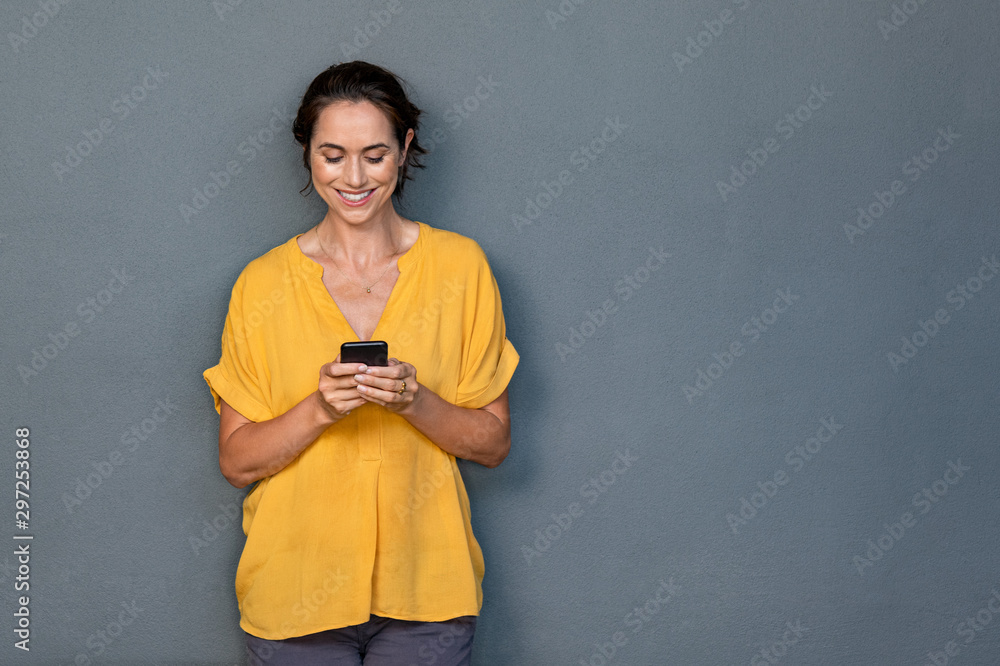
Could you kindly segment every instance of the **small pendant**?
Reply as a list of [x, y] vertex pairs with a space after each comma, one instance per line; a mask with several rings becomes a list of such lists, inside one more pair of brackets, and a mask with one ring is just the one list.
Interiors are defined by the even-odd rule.
[[370, 286], [368, 289], [367, 287], [367, 292], [370, 293], [371, 293], [371, 291]]

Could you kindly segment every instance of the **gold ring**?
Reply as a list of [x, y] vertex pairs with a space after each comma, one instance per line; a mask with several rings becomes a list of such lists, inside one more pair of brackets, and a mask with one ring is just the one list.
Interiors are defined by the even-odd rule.
[[404, 379], [402, 382], [402, 387], [398, 392], [399, 394], [403, 394], [406, 388], [406, 383]]

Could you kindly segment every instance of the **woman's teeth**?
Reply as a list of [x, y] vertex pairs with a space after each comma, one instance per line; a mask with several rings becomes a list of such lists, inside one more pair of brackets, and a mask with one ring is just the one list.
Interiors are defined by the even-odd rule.
[[337, 190], [341, 196], [347, 200], [353, 202], [359, 202], [367, 198], [375, 190], [369, 190], [365, 192], [358, 194], [352, 194]]

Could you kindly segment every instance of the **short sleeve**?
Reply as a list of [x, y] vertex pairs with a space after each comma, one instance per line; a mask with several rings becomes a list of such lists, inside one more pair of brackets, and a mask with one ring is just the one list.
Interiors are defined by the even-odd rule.
[[498, 286], [484, 253], [477, 245], [478, 264], [470, 277], [463, 316], [463, 347], [461, 371], [456, 398], [456, 405], [469, 408], [481, 408], [496, 400], [505, 390], [519, 361], [519, 354], [507, 338], [501, 298]]
[[245, 275], [241, 274], [233, 288], [221, 342], [221, 356], [218, 364], [204, 371], [203, 376], [213, 396], [216, 411], [221, 413], [221, 400], [223, 399], [240, 414], [254, 422], [258, 422], [273, 418], [255, 359], [261, 356], [261, 352], [255, 353], [254, 343], [246, 333], [248, 329], [244, 321], [244, 297]]

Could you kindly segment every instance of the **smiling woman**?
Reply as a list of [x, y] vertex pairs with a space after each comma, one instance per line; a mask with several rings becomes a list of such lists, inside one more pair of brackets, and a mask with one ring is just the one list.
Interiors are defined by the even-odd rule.
[[[353, 62], [330, 67], [312, 82], [302, 100], [293, 127], [312, 186], [329, 207], [322, 221], [251, 262], [236, 280], [223, 333], [221, 361], [204, 373], [220, 414], [219, 458], [222, 475], [237, 488], [255, 484], [243, 503], [243, 525], [247, 538], [236, 576], [236, 590], [251, 663], [400, 664], [416, 660], [421, 646], [447, 636], [447, 650], [436, 655], [438, 664], [469, 664], [476, 619], [482, 607], [483, 555], [471, 527], [471, 510], [456, 458], [496, 467], [511, 448], [507, 386], [520, 359], [507, 335], [499, 290], [483, 250], [473, 239], [400, 216], [392, 205], [424, 150], [417, 141], [419, 110], [409, 102], [397, 77], [374, 64]], [[384, 340], [393, 356], [385, 367], [342, 362], [337, 351], [344, 341]]]

